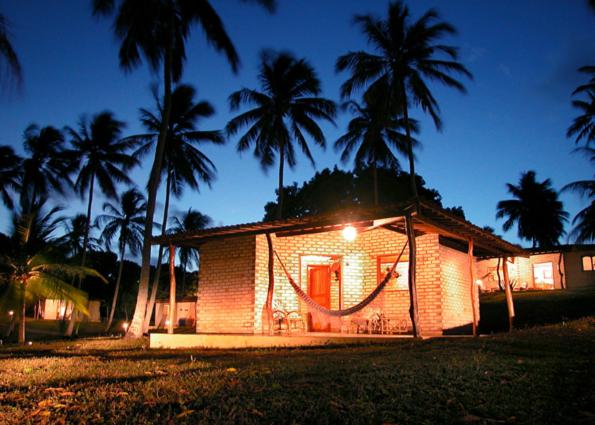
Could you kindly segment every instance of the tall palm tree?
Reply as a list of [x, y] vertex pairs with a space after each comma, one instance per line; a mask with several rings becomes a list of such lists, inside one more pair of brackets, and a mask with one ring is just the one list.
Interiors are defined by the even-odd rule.
[[362, 30], [375, 52], [357, 51], [348, 53], [338, 58], [336, 65], [337, 71], [348, 71], [352, 74], [343, 84], [341, 90], [343, 97], [350, 97], [354, 91], [364, 88], [367, 93], [385, 90], [388, 85], [389, 101], [400, 105], [404, 119], [406, 136], [409, 142], [408, 151], [412, 192], [416, 198], [417, 193], [409, 111], [410, 105], [420, 106], [424, 112], [430, 115], [437, 129], [442, 127], [438, 103], [429, 88], [425, 80], [434, 81], [465, 93], [465, 86], [452, 75], [457, 74], [471, 78], [471, 73], [459, 62], [456, 48], [442, 43], [441, 39], [456, 32], [453, 26], [441, 20], [439, 14], [433, 9], [429, 10], [417, 20], [412, 23], [408, 7], [399, 1], [389, 3], [386, 17], [382, 19], [369, 15], [356, 15], [354, 21]]
[[304, 59], [298, 59], [285, 52], [277, 53], [265, 50], [261, 55], [261, 62], [258, 76], [262, 91], [244, 88], [231, 94], [229, 100], [231, 110], [235, 111], [244, 105], [255, 107], [240, 114], [232, 119], [227, 125], [226, 130], [229, 135], [236, 135], [243, 127], [248, 127], [247, 132], [240, 137], [237, 146], [238, 151], [244, 151], [254, 146], [254, 154], [260, 161], [261, 165], [265, 170], [273, 164], [277, 155], [279, 166], [278, 191], [278, 207], [277, 218], [283, 218], [283, 180], [284, 166], [286, 162], [292, 169], [296, 164], [294, 141], [314, 166], [314, 161], [304, 133], [320, 146], [325, 147], [325, 137], [316, 120], [325, 120], [333, 124], [336, 113], [336, 107], [333, 101], [320, 97], [321, 84], [312, 66]]
[[[8, 73], [7, 78], [14, 78], [17, 84], [20, 85], [22, 81], [22, 69], [17, 55], [12, 45], [9, 35], [9, 26], [4, 15], [0, 13], [0, 72], [3, 69], [2, 62], [6, 62]], [[6, 77], [0, 73], [0, 82], [6, 79]]]
[[121, 139], [121, 134], [125, 124], [115, 118], [112, 112], [104, 111], [93, 116], [90, 123], [86, 116], [81, 116], [77, 130], [66, 126], [66, 133], [70, 136], [72, 148], [68, 153], [79, 162], [77, 171], [78, 175], [74, 185], [81, 197], [87, 196], [87, 208], [85, 228], [82, 251], [81, 266], [85, 265], [86, 256], [91, 220], [93, 202], [96, 182], [103, 193], [109, 198], [117, 198], [115, 183], [132, 184], [127, 172], [139, 162], [128, 153], [138, 142], [132, 139]]
[[580, 86], [573, 92], [573, 96], [583, 94], [585, 95], [587, 99], [576, 99], [572, 101], [572, 105], [582, 114], [575, 118], [567, 131], [567, 138], [575, 138], [576, 143], [584, 141], [587, 146], [591, 143], [595, 141], [595, 66], [584, 66], [578, 70], [591, 76], [587, 83]]
[[[384, 89], [390, 95], [386, 97], [388, 103], [387, 108], [399, 111], [396, 106], [400, 104], [405, 124], [405, 132], [408, 142], [408, 152], [411, 193], [418, 199], [409, 110], [410, 105], [418, 106], [433, 119], [435, 127], [440, 131], [442, 124], [439, 113], [439, 105], [426, 83], [426, 79], [440, 83], [464, 93], [466, 88], [455, 78], [454, 74], [471, 78], [471, 74], [458, 60], [457, 48], [442, 43], [442, 37], [456, 33], [453, 26], [441, 20], [437, 12], [432, 8], [413, 23], [407, 6], [399, 1], [389, 3], [386, 18], [382, 19], [369, 15], [355, 16], [354, 21], [360, 28], [375, 52], [357, 51], [348, 53], [338, 58], [336, 65], [337, 71], [350, 71], [350, 76], [343, 84], [341, 90], [343, 98], [351, 96], [354, 91], [365, 88], [366, 93], [381, 93]], [[409, 281], [410, 311], [414, 336], [418, 336], [418, 312], [415, 279], [416, 271], [415, 255], [411, 255], [410, 260], [408, 281]], [[408, 235], [409, 249], [415, 253], [415, 239], [413, 230], [409, 228]]]
[[[576, 243], [584, 243], [590, 241], [595, 241], [595, 180], [582, 180], [570, 183], [563, 187], [562, 192], [572, 191], [579, 194], [581, 198], [585, 198], [591, 203], [579, 212], [573, 219], [572, 223], [574, 227], [569, 236], [574, 239]], [[595, 165], [595, 149], [588, 146], [580, 147], [575, 150], [584, 154], [588, 157], [591, 163]]]
[[[181, 219], [175, 216], [172, 218], [173, 226], [170, 232], [179, 233], [193, 232], [204, 228], [210, 225], [212, 221], [210, 217], [190, 208], [189, 210], [182, 215]], [[179, 247], [178, 249], [180, 262], [183, 270], [181, 286], [181, 293], [185, 293], [185, 282], [187, 269], [189, 265], [198, 264], [198, 252], [195, 248], [187, 247]]]
[[[141, 272], [137, 302], [132, 322], [128, 332], [129, 336], [138, 337], [142, 336], [142, 326], [146, 313], [150, 274], [152, 226], [156, 202], [156, 198], [162, 170], [166, 139], [170, 119], [172, 95], [172, 85], [181, 79], [186, 58], [186, 44], [192, 28], [197, 25], [202, 29], [208, 43], [225, 56], [235, 73], [239, 65], [239, 58], [219, 16], [208, 0], [198, 0], [192, 1], [178, 0], [93, 0], [93, 15], [110, 16], [115, 13], [114, 27], [116, 35], [121, 42], [119, 54], [121, 68], [130, 70], [139, 66], [143, 57], [155, 73], [161, 68], [164, 88], [163, 117], [155, 150], [155, 154], [149, 178], [145, 233], [143, 239]], [[276, 2], [271, 0], [255, 0], [271, 10]]]
[[127, 248], [132, 255], [137, 255], [142, 247], [142, 240], [144, 229], [144, 218], [146, 207], [146, 201], [142, 194], [135, 189], [130, 189], [121, 195], [120, 205], [115, 205], [109, 202], [103, 203], [103, 209], [106, 214], [99, 215], [96, 220], [97, 224], [103, 227], [101, 238], [110, 249], [113, 240], [118, 236], [119, 265], [112, 303], [105, 329], [106, 332], [110, 329], [117, 304], [124, 262]]
[[102, 276], [94, 270], [79, 266], [74, 266], [67, 263], [60, 249], [55, 248], [53, 233], [62, 220], [54, 215], [60, 210], [56, 207], [45, 214], [41, 212], [43, 201], [33, 206], [30, 213], [15, 215], [13, 219], [13, 231], [11, 249], [8, 255], [2, 259], [4, 273], [0, 277], [7, 288], [7, 292], [2, 296], [2, 302], [12, 306], [17, 305], [20, 318], [18, 341], [24, 344], [26, 336], [26, 306], [40, 299], [45, 298], [56, 298], [68, 300], [77, 308], [86, 314], [86, 295], [66, 282], [70, 279], [92, 276], [104, 280]]
[[[354, 101], [344, 103], [344, 109], [350, 109], [355, 116], [349, 121], [347, 132], [335, 141], [335, 150], [342, 150], [341, 159], [345, 164], [354, 153], [355, 167], [362, 170], [370, 165], [373, 171], [374, 189], [374, 204], [379, 205], [378, 180], [377, 167], [382, 167], [397, 170], [401, 168], [397, 157], [393, 149], [407, 157], [408, 151], [408, 140], [403, 132], [405, 125], [403, 117], [394, 114], [386, 108], [387, 103], [383, 97], [379, 96], [372, 97], [369, 95], [364, 97], [364, 104], [361, 105]], [[417, 121], [410, 120], [411, 129], [414, 133], [418, 131]], [[414, 145], [419, 143], [413, 140]]]
[[522, 173], [518, 186], [508, 183], [507, 188], [513, 199], [500, 201], [497, 206], [496, 218], [505, 218], [503, 225], [503, 230], [508, 232], [516, 223], [518, 230], [518, 236], [522, 239], [531, 241], [533, 247], [549, 247], [557, 245], [559, 238], [565, 234], [564, 225], [568, 217], [568, 213], [564, 211], [562, 202], [558, 200], [558, 193], [552, 188], [550, 178], [540, 182], [536, 181], [536, 175], [534, 171]]
[[18, 192], [20, 189], [20, 183], [22, 176], [21, 168], [22, 160], [19, 156], [15, 154], [12, 148], [8, 146], [0, 146], [0, 196], [5, 206], [10, 209], [14, 208], [14, 203], [12, 198], [12, 194]]
[[69, 176], [72, 171], [72, 159], [65, 146], [64, 134], [50, 125], [42, 128], [32, 123], [24, 132], [24, 145], [25, 151], [29, 156], [23, 160], [23, 173], [21, 189], [21, 208], [26, 214], [32, 211], [32, 206], [37, 204], [51, 191], [64, 195], [73, 186]]
[[[72, 258], [77, 259], [79, 263], [83, 252], [87, 226], [87, 218], [85, 214], [78, 214], [63, 221], [64, 233], [61, 237], [57, 238], [56, 243], [60, 248], [64, 250], [65, 254]], [[99, 245], [99, 241], [95, 238], [90, 236], [89, 235], [87, 249], [97, 249]]]
[[[220, 131], [203, 131], [197, 130], [197, 125], [200, 119], [211, 117], [214, 113], [214, 109], [211, 104], [206, 101], [195, 101], [196, 90], [191, 85], [178, 85], [172, 94], [172, 107], [165, 147], [163, 174], [165, 178], [165, 197], [162, 226], [162, 236], [166, 233], [171, 193], [178, 199], [186, 186], [198, 191], [200, 182], [210, 186], [216, 175], [216, 168], [212, 161], [198, 148], [205, 144], [223, 144], [225, 141]], [[137, 155], [141, 156], [151, 149], [157, 140], [163, 117], [163, 107], [164, 103], [155, 92], [156, 107], [155, 112], [145, 109], [141, 109], [141, 120], [148, 133], [130, 137], [144, 144], [137, 150]], [[160, 278], [164, 248], [160, 245], [156, 272], [154, 277], [143, 328], [143, 333], [147, 332], [153, 311]]]

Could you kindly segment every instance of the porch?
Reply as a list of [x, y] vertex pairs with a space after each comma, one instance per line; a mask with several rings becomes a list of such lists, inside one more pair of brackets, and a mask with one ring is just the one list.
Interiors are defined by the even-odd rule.
[[184, 334], [150, 333], [150, 347], [164, 349], [192, 348], [211, 349], [231, 349], [264, 348], [316, 347], [334, 345], [353, 345], [382, 344], [399, 340], [412, 338], [412, 335], [355, 334], [348, 334], [325, 332], [306, 332], [301, 334], [273, 335], [238, 334], [203, 334], [191, 333]]

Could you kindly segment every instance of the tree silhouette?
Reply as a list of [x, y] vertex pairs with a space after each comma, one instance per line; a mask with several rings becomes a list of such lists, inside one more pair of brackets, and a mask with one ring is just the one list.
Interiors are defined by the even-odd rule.
[[32, 207], [36, 205], [52, 191], [62, 195], [72, 188], [72, 183], [69, 176], [73, 166], [72, 157], [66, 149], [64, 135], [54, 127], [48, 126], [41, 128], [32, 123], [24, 132], [24, 149], [29, 156], [23, 160], [23, 172], [21, 188], [21, 210], [27, 213], [32, 212]]
[[387, 92], [387, 108], [403, 114], [407, 140], [412, 192], [416, 197], [415, 171], [409, 112], [410, 105], [420, 106], [422, 110], [430, 115], [437, 129], [441, 129], [442, 125], [439, 112], [439, 106], [425, 80], [430, 80], [465, 93], [464, 85], [452, 75], [456, 74], [471, 77], [470, 73], [458, 60], [458, 53], [455, 47], [443, 44], [441, 39], [456, 32], [453, 26], [441, 20], [437, 12], [432, 9], [428, 11], [417, 20], [412, 23], [408, 7], [401, 2], [391, 2], [388, 6], [387, 15], [383, 19], [368, 15], [355, 15], [354, 22], [361, 30], [374, 50], [374, 53], [363, 51], [350, 52], [338, 58], [336, 65], [337, 71], [349, 71], [350, 75], [341, 88], [343, 98], [351, 96], [353, 92], [364, 88], [367, 94]]
[[595, 66], [580, 67], [579, 71], [591, 75], [590, 79], [587, 83], [580, 86], [573, 92], [573, 96], [584, 94], [587, 100], [579, 98], [572, 101], [572, 105], [580, 111], [580, 115], [574, 119], [567, 131], [567, 138], [575, 138], [576, 143], [584, 141], [587, 146], [595, 140]]
[[231, 94], [229, 100], [231, 110], [235, 111], [244, 105], [255, 107], [231, 119], [226, 128], [228, 134], [232, 136], [238, 133], [244, 126], [249, 128], [240, 138], [237, 145], [238, 152], [245, 151], [253, 146], [255, 155], [265, 170], [272, 166], [277, 155], [279, 165], [278, 188], [278, 207], [277, 218], [283, 218], [283, 182], [284, 166], [286, 162], [292, 169], [296, 164], [294, 141], [314, 166], [314, 161], [304, 133], [320, 146], [325, 148], [325, 137], [316, 120], [325, 120], [333, 124], [337, 106], [330, 100], [320, 97], [321, 92], [320, 81], [311, 65], [304, 59], [298, 59], [285, 52], [278, 53], [265, 50], [261, 55], [261, 62], [258, 77], [261, 84], [261, 91], [244, 88]]
[[109, 198], [117, 198], [116, 183], [133, 184], [127, 172], [139, 162], [128, 153], [138, 142], [132, 139], [121, 140], [121, 134], [125, 124], [115, 118], [112, 112], [104, 111], [93, 116], [90, 123], [85, 116], [80, 118], [78, 129], [67, 127], [65, 132], [70, 136], [72, 148], [68, 153], [72, 158], [78, 162], [78, 175], [74, 186], [82, 198], [87, 191], [87, 209], [82, 254], [81, 265], [85, 266], [85, 260], [89, 235], [95, 186], [97, 182], [102, 192]]
[[[171, 193], [178, 199], [182, 194], [186, 185], [198, 192], [200, 182], [210, 186], [216, 175], [216, 168], [212, 161], [199, 149], [204, 144], [223, 144], [225, 141], [220, 131], [201, 131], [196, 128], [200, 119], [211, 117], [214, 113], [214, 109], [211, 104], [205, 101], [195, 102], [196, 91], [191, 85], [178, 85], [172, 94], [172, 105], [170, 121], [166, 141], [163, 172], [166, 181], [162, 228], [162, 236], [166, 233]], [[155, 113], [146, 109], [141, 109], [141, 120], [148, 133], [130, 137], [143, 143], [135, 155], [141, 156], [147, 153], [157, 141], [159, 132], [163, 119], [163, 103], [155, 92], [156, 109]], [[164, 247], [160, 246], [158, 255], [157, 268], [153, 282], [142, 332], [147, 332], [153, 311], [160, 278]]]
[[[17, 55], [10, 40], [9, 33], [9, 26], [4, 15], [0, 13], [0, 81], [14, 79], [19, 87], [22, 82], [22, 69]], [[5, 66], [6, 71], [2, 70]]]
[[12, 195], [20, 190], [21, 186], [20, 182], [22, 177], [21, 169], [22, 160], [19, 156], [15, 154], [12, 148], [8, 146], [0, 146], [0, 196], [4, 204], [7, 208], [12, 209], [14, 206]]
[[[165, 149], [165, 142], [170, 119], [172, 95], [172, 84], [181, 79], [186, 58], [186, 45], [192, 28], [197, 25], [202, 29], [207, 42], [226, 57], [234, 72], [239, 68], [239, 58], [218, 14], [208, 0], [187, 1], [183, 0], [93, 0], [93, 14], [97, 16], [110, 16], [115, 14], [114, 25], [115, 34], [121, 42], [119, 54], [121, 68], [128, 70], [138, 67], [143, 57], [155, 73], [161, 68], [163, 81], [164, 95], [163, 117], [149, 179], [145, 232], [143, 238], [141, 273], [136, 306], [132, 323], [127, 334], [138, 338], [142, 335], [144, 319], [146, 315], [150, 273], [152, 226]], [[275, 2], [270, 0], [255, 1], [270, 9], [274, 8]]]
[[[190, 208], [190, 209], [179, 218], [174, 216], [172, 219], [173, 226], [170, 231], [173, 233], [182, 233], [193, 232], [207, 227], [212, 221], [210, 217]], [[185, 280], [188, 266], [193, 264], [198, 265], [198, 251], [194, 248], [184, 246], [178, 247], [179, 258], [183, 272], [181, 286], [181, 293], [185, 294]]]
[[508, 231], [516, 224], [518, 229], [517, 233], [520, 238], [531, 241], [533, 247], [551, 247], [557, 245], [560, 237], [565, 234], [564, 224], [567, 220], [568, 214], [563, 208], [563, 204], [559, 201], [557, 192], [552, 188], [550, 178], [540, 182], [536, 181], [536, 175], [534, 171], [529, 171], [521, 174], [521, 178], [517, 186], [507, 183], [507, 188], [513, 199], [500, 201], [497, 206], [496, 218], [505, 218], [503, 225], [503, 230]]
[[[562, 192], [572, 191], [579, 194], [580, 197], [586, 199], [590, 204], [579, 212], [573, 219], [572, 223], [574, 227], [569, 236], [574, 239], [576, 243], [583, 243], [591, 241], [595, 241], [595, 180], [586, 180], [576, 181], [568, 184], [562, 188]], [[595, 164], [595, 148], [586, 146], [577, 148], [576, 151], [580, 152], [586, 155], [592, 164]]]
[[122, 194], [119, 205], [115, 205], [110, 202], [103, 203], [103, 210], [105, 213], [98, 216], [96, 220], [98, 226], [103, 227], [101, 234], [101, 238], [106, 244], [109, 249], [111, 249], [111, 244], [117, 234], [118, 240], [119, 264], [112, 302], [105, 328], [106, 332], [110, 329], [117, 304], [125, 257], [127, 247], [132, 255], [137, 255], [142, 247], [142, 237], [144, 229], [144, 218], [146, 207], [146, 201], [142, 194], [135, 189], [130, 189]]
[[[404, 119], [398, 116], [386, 107], [387, 103], [383, 96], [377, 96], [365, 95], [363, 107], [353, 100], [344, 104], [344, 108], [350, 110], [355, 116], [349, 121], [347, 132], [335, 141], [335, 150], [342, 150], [341, 159], [345, 164], [353, 154], [355, 168], [364, 168], [368, 166], [372, 167], [374, 178], [374, 204], [379, 205], [378, 175], [377, 171], [378, 167], [387, 168], [397, 170], [401, 169], [400, 163], [393, 150], [407, 156], [408, 152], [408, 141], [403, 131], [405, 127]], [[410, 120], [410, 127], [413, 133], [419, 131], [416, 121]], [[418, 144], [417, 140], [413, 140], [414, 145]]]
[[[375, 174], [378, 180], [379, 190], [383, 195], [380, 199], [380, 206], [387, 207], [411, 199], [410, 178], [408, 173], [380, 167], [374, 172], [371, 167], [362, 168], [351, 171], [344, 171], [335, 167], [333, 170], [326, 168], [318, 172], [308, 181], [303, 182], [300, 186], [295, 183], [284, 188], [285, 195], [285, 217], [302, 217], [310, 215], [333, 213], [346, 209], [374, 207], [374, 199], [370, 190]], [[441, 206], [441, 196], [435, 189], [427, 188], [422, 177], [416, 175], [416, 182], [420, 198], [434, 203]], [[270, 202], [265, 205], [265, 221], [275, 220], [277, 207], [276, 202]]]

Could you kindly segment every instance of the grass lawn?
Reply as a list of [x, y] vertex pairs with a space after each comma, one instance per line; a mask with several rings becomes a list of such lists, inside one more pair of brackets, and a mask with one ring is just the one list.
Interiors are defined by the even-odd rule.
[[[539, 325], [557, 323], [589, 316], [595, 316], [595, 289], [576, 291], [565, 290], [547, 291], [532, 291], [514, 292], [513, 296], [515, 308], [515, 327], [520, 328]], [[480, 332], [485, 333], [500, 332], [508, 329], [508, 316], [504, 292], [482, 294], [480, 298], [481, 309]]]
[[146, 341], [131, 342], [112, 339], [91, 339], [44, 344], [36, 343], [28, 347], [6, 346], [0, 348], [0, 424], [43, 423], [401, 423], [595, 423], [595, 317], [565, 323], [475, 339], [457, 338], [418, 341], [404, 340], [381, 346], [335, 347], [320, 349], [221, 351], [192, 351], [150, 350], [145, 348]]

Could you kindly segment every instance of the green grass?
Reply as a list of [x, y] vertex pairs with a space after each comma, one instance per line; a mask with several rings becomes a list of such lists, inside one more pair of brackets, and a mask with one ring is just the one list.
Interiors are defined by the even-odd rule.
[[[28, 318], [26, 324], [26, 339], [29, 341], [36, 341], [61, 338], [64, 332], [67, 323], [60, 320], [36, 320]], [[105, 323], [99, 322], [81, 322], [79, 326], [79, 335], [84, 337], [99, 336], [104, 334]], [[4, 337], [6, 331], [9, 325], [6, 321], [0, 321], [0, 338], [6, 342], [16, 342], [18, 331], [18, 322], [16, 325], [10, 337]], [[115, 322], [111, 328], [110, 333], [117, 334], [122, 332], [122, 322]]]
[[335, 347], [319, 349], [219, 351], [215, 350], [147, 350], [145, 341], [129, 341], [101, 338], [0, 348], [0, 423], [166, 423], [364, 423], [592, 423], [595, 419], [595, 317], [558, 325], [541, 327], [477, 339], [457, 338], [418, 341], [404, 340], [381, 346]]
[[[589, 316], [595, 316], [595, 289], [576, 291], [565, 290], [547, 291], [534, 291], [514, 292], [513, 296], [515, 308], [515, 327], [522, 328], [540, 325], [557, 323]], [[504, 292], [497, 293], [483, 294], [480, 299], [481, 309], [480, 332], [485, 333], [500, 332], [508, 329], [508, 316]]]

